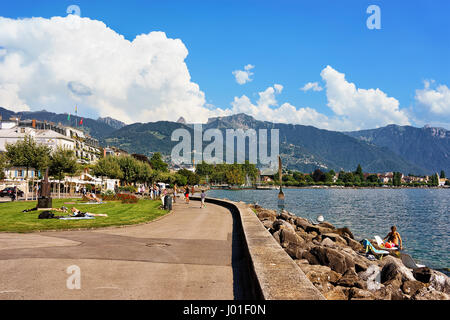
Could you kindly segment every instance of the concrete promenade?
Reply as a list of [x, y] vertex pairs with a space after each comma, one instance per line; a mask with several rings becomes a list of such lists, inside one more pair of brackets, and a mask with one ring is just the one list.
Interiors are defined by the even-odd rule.
[[[192, 201], [189, 205], [179, 198], [172, 213], [155, 222], [143, 225], [99, 230], [50, 232], [24, 234], [0, 233], [0, 299], [176, 299], [239, 299], [246, 298], [245, 274], [242, 274], [243, 246], [233, 230], [236, 226], [230, 211], [223, 207], [208, 203], [207, 208], [201, 209], [199, 201]], [[79, 266], [81, 273], [81, 289], [67, 289], [67, 280], [71, 275], [67, 273], [67, 268], [72, 265]]]

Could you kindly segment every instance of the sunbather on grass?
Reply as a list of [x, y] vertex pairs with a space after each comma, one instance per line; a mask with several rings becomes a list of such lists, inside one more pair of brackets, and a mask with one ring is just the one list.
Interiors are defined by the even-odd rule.
[[397, 230], [396, 226], [392, 226], [391, 228], [391, 232], [382, 240], [386, 240], [387, 238], [387, 242], [385, 244], [395, 247], [398, 247], [401, 251], [402, 249], [402, 239], [400, 235], [397, 231]]
[[101, 202], [101, 199], [100, 199], [95, 196], [96, 195], [92, 193], [88, 193], [85, 195], [88, 200], [91, 201], [95, 201], [99, 203]]
[[96, 214], [88, 212], [82, 212], [78, 209], [74, 207], [71, 208], [72, 215], [73, 217], [77, 217], [92, 216], [107, 217], [108, 215], [106, 214]]

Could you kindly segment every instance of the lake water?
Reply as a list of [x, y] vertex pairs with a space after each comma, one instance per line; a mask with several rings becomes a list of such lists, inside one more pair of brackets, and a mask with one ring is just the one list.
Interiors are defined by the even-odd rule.
[[[348, 226], [358, 240], [365, 238], [373, 238], [374, 234], [383, 238], [389, 233], [391, 225], [396, 225], [399, 232], [402, 237], [405, 252], [409, 253], [418, 263], [437, 269], [450, 268], [449, 246], [450, 232], [450, 189], [283, 189], [285, 196], [285, 209], [296, 215], [316, 221], [317, 216], [323, 215], [325, 220], [339, 227]], [[211, 190], [206, 194], [210, 197], [225, 198], [235, 201], [243, 201], [249, 203], [257, 203], [263, 207], [270, 209], [277, 209], [277, 200], [278, 190]]]

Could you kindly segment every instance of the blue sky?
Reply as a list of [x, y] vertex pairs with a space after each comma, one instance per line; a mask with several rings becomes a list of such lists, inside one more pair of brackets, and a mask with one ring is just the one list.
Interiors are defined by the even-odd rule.
[[[80, 6], [82, 17], [103, 21], [107, 26], [131, 41], [138, 35], [158, 31], [164, 31], [168, 38], [181, 39], [189, 52], [185, 61], [192, 80], [205, 95], [205, 102], [221, 109], [228, 109], [233, 99], [247, 96], [254, 106], [259, 98], [259, 93], [276, 84], [283, 85], [283, 91], [276, 95], [277, 106], [287, 103], [298, 108], [310, 108], [328, 117], [336, 117], [336, 110], [327, 106], [329, 99], [321, 73], [327, 65], [345, 76], [346, 81], [364, 89], [378, 88], [388, 96], [399, 101], [399, 109], [409, 113], [409, 124], [420, 126], [426, 123], [450, 127], [449, 108], [445, 99], [442, 111], [430, 113], [432, 101], [418, 102], [416, 90], [424, 89], [424, 80], [434, 81], [429, 90], [436, 90], [439, 85], [450, 86], [450, 19], [450, 1], [364, 1], [360, 0], [334, 1], [163, 1], [99, 1], [95, 0], [79, 1], [29, 1], [19, 0], [0, 2], [0, 16], [15, 19], [20, 18], [65, 16], [68, 5]], [[370, 30], [366, 27], [367, 7], [373, 4], [381, 8], [381, 30]], [[232, 73], [249, 64], [253, 65], [251, 81], [241, 85], [237, 83]], [[319, 92], [298, 90], [309, 82], [316, 82], [325, 89]], [[86, 108], [86, 116], [96, 116], [95, 108]], [[31, 110], [40, 108], [29, 104]]]

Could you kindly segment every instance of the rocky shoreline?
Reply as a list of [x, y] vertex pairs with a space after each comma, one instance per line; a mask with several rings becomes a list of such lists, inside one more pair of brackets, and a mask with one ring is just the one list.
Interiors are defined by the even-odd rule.
[[[450, 300], [450, 278], [443, 273], [426, 267], [413, 269], [407, 268], [397, 256], [393, 253], [380, 259], [374, 259], [366, 254], [362, 244], [355, 239], [352, 233], [347, 227], [338, 228], [327, 222], [312, 224], [306, 219], [293, 215], [286, 211], [279, 215], [275, 210], [269, 210], [253, 204], [252, 208], [264, 226], [287, 253], [292, 258], [318, 290], [329, 300]], [[377, 243], [371, 240], [372, 244]]]

